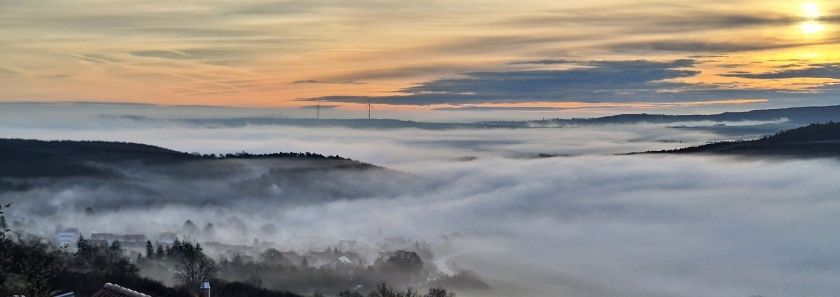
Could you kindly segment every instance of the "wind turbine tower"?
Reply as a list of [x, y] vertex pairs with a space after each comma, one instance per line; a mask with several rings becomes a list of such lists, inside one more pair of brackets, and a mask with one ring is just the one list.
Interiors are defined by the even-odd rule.
[[316, 119], [320, 119], [320, 109], [321, 107], [319, 102], [316, 107]]
[[371, 119], [371, 112], [372, 108], [371, 99], [368, 100], [368, 106], [367, 104], [368, 110], [368, 119]]

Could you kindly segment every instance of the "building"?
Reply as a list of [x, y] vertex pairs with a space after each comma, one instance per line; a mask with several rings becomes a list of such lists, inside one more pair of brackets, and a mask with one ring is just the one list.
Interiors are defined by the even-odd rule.
[[110, 233], [92, 233], [91, 237], [90, 238], [91, 242], [95, 242], [100, 243], [104, 242], [106, 245], [110, 245], [115, 241], [119, 240], [119, 238], [116, 234]]
[[109, 283], [107, 283], [103, 286], [104, 287], [92, 295], [92, 297], [151, 297], [151, 296], [122, 287], [121, 286]]
[[209, 282], [208, 281], [204, 281], [199, 288], [200, 292], [199, 296], [202, 297], [211, 297], [211, 287]]
[[118, 239], [123, 247], [134, 248], [144, 248], [146, 243], [148, 240], [145, 235], [141, 234], [126, 234], [118, 237]]
[[78, 229], [74, 228], [67, 228], [56, 231], [54, 238], [55, 242], [58, 247], [71, 247], [75, 246], [78, 240], [81, 235]]
[[178, 240], [178, 236], [176, 233], [172, 232], [163, 232], [158, 235], [157, 239], [157, 243], [158, 245], [171, 246], [175, 243], [174, 242]]

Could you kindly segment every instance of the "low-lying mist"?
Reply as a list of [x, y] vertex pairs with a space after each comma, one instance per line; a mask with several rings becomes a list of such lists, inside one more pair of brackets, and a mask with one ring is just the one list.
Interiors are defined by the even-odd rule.
[[305, 151], [339, 155], [385, 167], [368, 170], [336, 169], [305, 161], [226, 160], [221, 163], [199, 163], [167, 167], [139, 166], [120, 168], [122, 178], [78, 178], [36, 181], [29, 190], [0, 193], [0, 201], [15, 201], [10, 221], [17, 221], [16, 228], [48, 236], [59, 226], [80, 228], [83, 232], [156, 233], [180, 230], [187, 219], [201, 228], [212, 223], [213, 231], [196, 235], [198, 240], [250, 245], [255, 238], [283, 250], [325, 249], [342, 240], [354, 240], [371, 247], [384, 238], [399, 237], [431, 243], [439, 269], [447, 273], [463, 269], [475, 271], [492, 287], [489, 292], [458, 292], [465, 296], [826, 296], [836, 293], [840, 270], [840, 237], [835, 236], [840, 220], [839, 184], [840, 162], [833, 160], [750, 160], [711, 156], [617, 155], [621, 153], [681, 147], [727, 138], [707, 132], [673, 129], [660, 125], [599, 126], [570, 128], [441, 130], [397, 129], [390, 130], [264, 126], [217, 128], [182, 126], [160, 127], [111, 126], [107, 129], [44, 127], [23, 128], [0, 125], [1, 136], [46, 139], [91, 139], [141, 142], [183, 151], [204, 153]]

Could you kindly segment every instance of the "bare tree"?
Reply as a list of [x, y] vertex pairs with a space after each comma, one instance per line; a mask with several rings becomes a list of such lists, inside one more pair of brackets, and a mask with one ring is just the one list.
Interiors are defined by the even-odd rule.
[[455, 297], [455, 294], [447, 291], [446, 289], [441, 288], [437, 287], [439, 288], [430, 288], [427, 294], [424, 295], [424, 297]]
[[193, 245], [188, 242], [177, 247], [175, 263], [176, 271], [175, 276], [183, 285], [193, 289], [198, 287], [203, 281], [208, 280], [216, 276], [218, 268], [215, 262], [210, 258], [204, 254], [199, 244]]

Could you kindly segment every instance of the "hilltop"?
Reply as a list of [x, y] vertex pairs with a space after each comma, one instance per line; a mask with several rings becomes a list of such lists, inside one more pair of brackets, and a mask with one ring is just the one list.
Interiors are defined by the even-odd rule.
[[840, 122], [829, 122], [810, 125], [794, 129], [783, 131], [771, 136], [767, 136], [759, 139], [747, 141], [721, 142], [686, 148], [665, 151], [647, 152], [648, 153], [691, 154], [712, 154], [758, 156], [778, 156], [807, 158], [830, 157], [840, 157]]
[[235, 159], [285, 159], [308, 160], [328, 160], [348, 162], [364, 168], [369, 165], [337, 156], [328, 156], [311, 153], [286, 153], [254, 154], [248, 153], [199, 155], [182, 152], [145, 144], [122, 142], [92, 141], [50, 141], [19, 139], [0, 139], [0, 177], [32, 178], [38, 177], [86, 176], [107, 175], [111, 172], [106, 167], [125, 164], [162, 165], [182, 164], [186, 162], [207, 160], [211, 161]]

